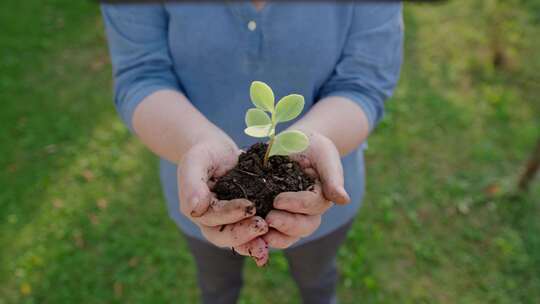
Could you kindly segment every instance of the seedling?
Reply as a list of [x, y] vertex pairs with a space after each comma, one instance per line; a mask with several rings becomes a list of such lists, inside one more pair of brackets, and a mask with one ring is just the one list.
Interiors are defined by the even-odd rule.
[[272, 209], [275, 197], [283, 192], [309, 191], [315, 183], [315, 179], [307, 175], [296, 161], [287, 157], [282, 157], [275, 162], [273, 156], [281, 155], [285, 156], [305, 150], [309, 145], [308, 137], [300, 131], [289, 130], [276, 134], [276, 124], [283, 122], [291, 121], [300, 115], [304, 106], [304, 99], [301, 95], [295, 94], [285, 96], [275, 104], [274, 94], [271, 88], [263, 82], [255, 81], [250, 86], [250, 96], [255, 108], [249, 109], [245, 116], [246, 128], [244, 133], [257, 138], [267, 138], [267, 143], [258, 142], [254, 144], [238, 156], [238, 161], [235, 167], [230, 170], [224, 175], [218, 178], [212, 190], [219, 200], [231, 200], [239, 198], [244, 198], [254, 203], [256, 210], [256, 215], [265, 218]]
[[266, 168], [270, 156], [277, 155], [287, 155], [304, 151], [309, 145], [308, 137], [300, 131], [294, 130], [289, 130], [276, 134], [276, 127], [278, 123], [290, 121], [296, 118], [302, 112], [304, 105], [304, 96], [297, 94], [292, 94], [281, 98], [276, 105], [273, 90], [266, 84], [260, 81], [255, 81], [251, 83], [250, 92], [250, 97], [252, 102], [256, 108], [252, 108], [247, 111], [245, 117], [246, 126], [245, 133], [250, 136], [258, 138], [269, 138], [268, 145], [263, 162]]

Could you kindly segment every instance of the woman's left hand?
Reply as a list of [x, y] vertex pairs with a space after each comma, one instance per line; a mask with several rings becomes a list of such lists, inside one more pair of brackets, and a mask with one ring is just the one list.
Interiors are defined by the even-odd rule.
[[351, 200], [344, 188], [343, 170], [339, 153], [333, 142], [326, 137], [320, 134], [302, 130], [310, 138], [310, 145], [304, 152], [290, 156], [295, 160], [298, 161], [303, 170], [309, 175], [316, 179], [315, 185], [311, 191], [289, 192], [280, 193], [274, 200], [274, 210], [270, 211], [265, 220], [271, 229], [263, 237], [270, 247], [283, 249], [290, 246], [301, 238], [311, 235], [319, 226], [321, 222], [321, 216], [334, 204], [346, 204]]

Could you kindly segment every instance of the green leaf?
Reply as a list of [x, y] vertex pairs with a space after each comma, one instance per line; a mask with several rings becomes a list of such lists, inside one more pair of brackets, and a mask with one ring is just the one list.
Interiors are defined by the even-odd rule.
[[269, 155], [287, 155], [304, 151], [309, 145], [309, 140], [307, 136], [303, 133], [294, 129], [289, 131], [285, 131], [279, 134], [274, 138], [274, 142], [270, 151]]
[[304, 105], [304, 96], [296, 94], [292, 94], [282, 98], [277, 104], [275, 111], [275, 116], [276, 122], [284, 122], [289, 121], [295, 118], [302, 112]]
[[245, 122], [247, 127], [259, 125], [264, 125], [271, 124], [271, 120], [267, 113], [264, 111], [260, 109], [256, 108], [250, 108], [246, 113], [245, 118]]
[[289, 151], [285, 150], [279, 143], [275, 142], [272, 145], [269, 155], [269, 157], [275, 155], [288, 155], [290, 154]]
[[244, 131], [247, 135], [258, 138], [266, 137], [270, 136], [270, 135], [272, 131], [272, 126], [271, 124], [268, 124], [264, 125], [256, 125], [247, 127]]
[[252, 103], [258, 108], [272, 113], [274, 110], [274, 100], [275, 102], [274, 94], [272, 90], [268, 85], [263, 82], [259, 81], [253, 81], [250, 88], [250, 95]]

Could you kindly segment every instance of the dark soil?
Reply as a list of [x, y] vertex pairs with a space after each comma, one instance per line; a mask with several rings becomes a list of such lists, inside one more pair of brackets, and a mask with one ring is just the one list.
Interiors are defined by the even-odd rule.
[[267, 146], [265, 143], [257, 143], [241, 154], [237, 165], [225, 175], [218, 179], [212, 190], [216, 195], [218, 199], [224, 200], [228, 200], [240, 198], [245, 198], [253, 202], [256, 207], [256, 215], [260, 216], [264, 218], [273, 208], [273, 200], [280, 192], [291, 192], [309, 190], [313, 189], [314, 179], [308, 176], [303, 172], [298, 163], [292, 160], [287, 156], [271, 156], [268, 162], [268, 168], [263, 167], [263, 161]]

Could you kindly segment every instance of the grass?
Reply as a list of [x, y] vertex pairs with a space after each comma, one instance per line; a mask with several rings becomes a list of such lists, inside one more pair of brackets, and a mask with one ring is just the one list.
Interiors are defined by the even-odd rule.
[[[503, 13], [488, 0], [479, 8], [460, 0], [440, 6], [408, 5], [406, 12], [407, 38], [406, 59], [401, 82], [382, 124], [371, 138], [366, 157], [368, 165], [368, 192], [363, 209], [338, 257], [342, 275], [339, 290], [342, 303], [533, 303], [540, 297], [540, 184], [537, 178], [529, 193], [510, 198], [519, 172], [540, 133], [537, 76], [540, 58], [536, 53], [540, 31], [538, 20], [522, 1]], [[0, 115], [0, 285], [0, 303], [195, 303], [198, 299], [193, 262], [181, 235], [169, 220], [159, 186], [156, 159], [130, 135], [113, 111], [110, 88], [110, 66], [99, 12], [95, 2], [56, 0], [52, 1], [5, 1], [0, 4], [0, 23], [3, 33], [0, 45], [0, 98], [4, 104]], [[298, 294], [287, 273], [286, 261], [281, 254], [274, 254], [271, 266], [261, 271], [249, 263], [245, 274], [250, 278], [242, 294], [241, 303], [299, 303]], [[507, 24], [501, 29], [497, 28], [509, 64], [503, 69], [494, 69], [489, 61], [489, 29], [497, 24]], [[469, 18], [476, 13], [494, 18]]]

